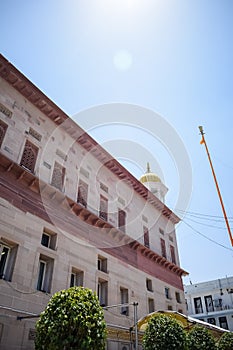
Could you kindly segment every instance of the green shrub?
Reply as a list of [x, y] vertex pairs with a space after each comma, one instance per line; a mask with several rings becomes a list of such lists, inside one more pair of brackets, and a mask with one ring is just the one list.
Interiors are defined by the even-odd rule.
[[194, 326], [188, 334], [187, 339], [188, 337], [188, 349], [191, 350], [212, 350], [216, 349], [215, 341], [213, 335], [205, 328], [201, 326]]
[[49, 302], [45, 310], [41, 315], [36, 325], [36, 331], [35, 350], [42, 350], [105, 350], [106, 329], [106, 325], [102, 309], [99, 304], [99, 301], [97, 297], [91, 290], [80, 287], [72, 287], [72, 288], [55, 293]]
[[231, 332], [226, 332], [225, 334], [224, 332], [220, 339], [218, 345], [218, 350], [232, 350], [233, 348], [233, 333]]
[[143, 339], [143, 349], [146, 350], [186, 350], [186, 335], [182, 326], [174, 319], [168, 316], [164, 315], [156, 315], [149, 320]]

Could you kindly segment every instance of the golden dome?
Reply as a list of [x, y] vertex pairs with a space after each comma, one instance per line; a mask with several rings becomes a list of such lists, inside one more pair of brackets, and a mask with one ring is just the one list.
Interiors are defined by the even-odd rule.
[[158, 175], [155, 175], [157, 174], [151, 172], [150, 167], [148, 162], [147, 165], [147, 171], [144, 175], [143, 174], [139, 180], [141, 183], [152, 182], [161, 182], [161, 180]]

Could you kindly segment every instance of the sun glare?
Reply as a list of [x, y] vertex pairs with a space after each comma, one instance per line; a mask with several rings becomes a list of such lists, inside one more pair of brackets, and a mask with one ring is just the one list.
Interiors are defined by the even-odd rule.
[[117, 52], [116, 52], [113, 59], [114, 66], [119, 70], [121, 71], [125, 71], [129, 69], [131, 69], [130, 68], [132, 64], [132, 58], [131, 54], [127, 51], [126, 50], [122, 50]]
[[119, 12], [123, 13], [124, 12], [132, 11], [135, 12], [135, 11], [139, 6], [140, 2], [142, 4], [144, 3], [140, 0], [100, 0], [98, 4], [98, 7], [100, 7], [106, 11], [111, 11], [114, 13]]

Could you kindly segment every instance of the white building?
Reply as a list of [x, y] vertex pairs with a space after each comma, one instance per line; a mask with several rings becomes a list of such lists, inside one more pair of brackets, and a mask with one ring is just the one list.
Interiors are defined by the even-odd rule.
[[129, 331], [135, 321], [132, 304], [138, 302], [138, 319], [155, 310], [175, 310], [185, 313], [186, 309], [182, 279], [186, 273], [180, 266], [176, 235], [176, 225], [180, 220], [163, 202], [167, 190], [154, 173], [155, 185], [159, 198], [149, 190], [119, 163], [8, 61], [0, 54], [0, 233], [0, 350], [34, 349], [35, 324], [36, 316], [43, 311], [52, 295], [57, 291], [77, 284], [90, 288], [97, 293], [101, 304], [107, 306], [128, 303], [129, 306], [110, 308], [105, 311], [105, 318], [109, 329], [107, 347], [111, 350], [129, 350], [132, 344]]
[[219, 279], [200, 283], [186, 285], [184, 286], [186, 302], [187, 303], [188, 315], [194, 318], [196, 318], [228, 330], [233, 331], [233, 277], [227, 277]]

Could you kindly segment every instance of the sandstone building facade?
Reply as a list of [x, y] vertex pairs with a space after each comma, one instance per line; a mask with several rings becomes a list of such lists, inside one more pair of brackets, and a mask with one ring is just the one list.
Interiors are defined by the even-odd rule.
[[[176, 310], [186, 314], [182, 277], [186, 273], [180, 266], [176, 239], [175, 226], [180, 220], [162, 201], [145, 186], [132, 175], [9, 62], [4, 57], [0, 56], [0, 220], [0, 350], [23, 349], [34, 349], [35, 324], [37, 315], [43, 311], [50, 298], [56, 291], [78, 285], [90, 288], [98, 294], [102, 306], [121, 305], [106, 309], [105, 316], [109, 331], [106, 348], [112, 350], [128, 350], [133, 348], [129, 333], [134, 321], [133, 303], [138, 303], [138, 319], [155, 310]], [[163, 196], [165, 187], [159, 183], [158, 187]]]

